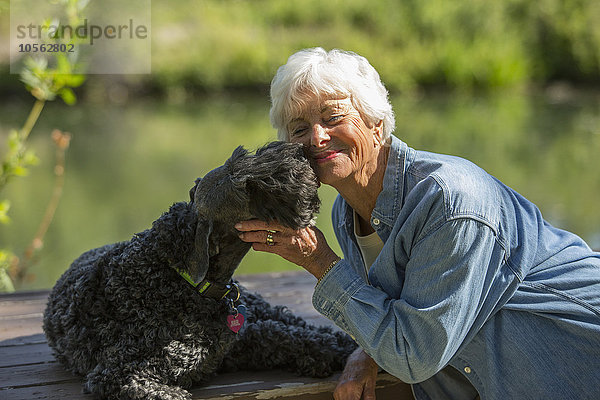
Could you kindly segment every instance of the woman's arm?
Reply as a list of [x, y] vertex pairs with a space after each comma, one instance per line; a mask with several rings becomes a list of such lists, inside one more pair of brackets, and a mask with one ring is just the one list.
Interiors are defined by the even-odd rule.
[[[313, 303], [316, 309], [354, 337], [360, 346], [386, 371], [409, 383], [421, 382], [432, 376], [445, 366], [456, 353], [476, 322], [483, 324], [486, 316], [479, 313], [494, 281], [494, 276], [502, 260], [502, 250], [496, 242], [494, 233], [486, 224], [467, 218], [447, 221], [411, 247], [407, 266], [383, 265], [394, 261], [380, 256], [372, 268], [378, 270], [389, 268], [405, 268], [405, 278], [399, 298], [392, 298], [382, 289], [386, 282], [371, 282], [376, 286], [370, 286], [343, 260], [337, 264], [317, 286], [313, 297]], [[401, 238], [395, 238], [397, 246], [402, 246]]]
[[[405, 268], [405, 279], [400, 298], [391, 298], [382, 288], [368, 285], [344, 259], [338, 262], [317, 285], [313, 297], [313, 304], [317, 310], [354, 337], [357, 342], [383, 369], [408, 383], [421, 382], [431, 377], [445, 366], [456, 353], [476, 321], [483, 323], [479, 313], [502, 260], [502, 250], [496, 242], [494, 231], [483, 223], [469, 218], [460, 218], [445, 222], [412, 246], [407, 266], [390, 265], [378, 266], [379, 263], [394, 263], [380, 256], [372, 268]], [[242, 240], [253, 243], [255, 250], [275, 253], [305, 268], [318, 279], [337, 256], [328, 246], [321, 232], [312, 226], [296, 232], [259, 221], [245, 221], [239, 227]], [[265, 245], [267, 229], [277, 230], [274, 246]], [[402, 247], [402, 238], [389, 238]]]

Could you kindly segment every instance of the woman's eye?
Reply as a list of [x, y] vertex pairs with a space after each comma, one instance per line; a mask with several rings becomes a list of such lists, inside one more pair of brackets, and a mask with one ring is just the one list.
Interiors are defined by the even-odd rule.
[[341, 116], [343, 115], [336, 115], [332, 116], [328, 119], [325, 121], [328, 123], [332, 123], [336, 122], [343, 117]]
[[300, 128], [299, 128], [292, 130], [292, 136], [301, 136], [306, 130], [306, 128], [302, 128], [304, 127]]

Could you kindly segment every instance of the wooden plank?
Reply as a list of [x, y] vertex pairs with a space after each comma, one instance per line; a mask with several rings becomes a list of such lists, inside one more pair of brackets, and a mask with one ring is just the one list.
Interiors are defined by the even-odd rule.
[[8, 346], [23, 345], [33, 344], [46, 343], [46, 339], [44, 333], [35, 333], [35, 334], [23, 336], [18, 336], [10, 338], [0, 341], [0, 355], [4, 354], [3, 353], [3, 349]]
[[41, 315], [46, 305], [46, 299], [41, 300], [21, 301], [4, 301], [0, 302], [0, 323], [5, 323], [2, 321], [10, 321], [10, 320], [20, 316], [33, 314], [37, 315]]
[[19, 337], [26, 337], [42, 333], [42, 315], [40, 313], [36, 315], [25, 315], [18, 319], [13, 319], [9, 321], [2, 321], [2, 325], [0, 325], [0, 344], [4, 344], [7, 341]]
[[28, 365], [33, 364], [46, 363], [56, 361], [51, 350], [45, 342], [41, 343], [21, 345], [17, 344], [15, 345], [3, 346], [0, 350], [1, 357], [0, 360], [0, 368], [4, 367]]
[[40, 290], [34, 291], [22, 291], [11, 293], [0, 293], [0, 310], [4, 302], [9, 302], [9, 303], [21, 301], [37, 301], [41, 300], [45, 302], [50, 291]]
[[81, 382], [81, 377], [73, 374], [65, 370], [62, 365], [55, 362], [50, 363], [30, 365], [13, 366], [9, 368], [0, 368], [0, 388], [5, 389], [9, 389], [22, 387], [41, 386], [66, 382]]
[[[95, 398], [82, 393], [82, 378], [71, 374], [55, 361], [42, 333], [42, 315], [49, 291], [41, 291], [0, 295], [0, 400], [25, 399], [29, 400], [44, 399], [69, 400]], [[312, 379], [276, 371], [258, 371], [218, 375], [206, 385], [191, 390], [194, 399], [306, 399], [331, 399], [331, 394], [336, 385], [337, 375], [327, 379]], [[312, 307], [311, 301], [315, 280], [311, 275], [303, 271], [253, 275], [236, 277], [248, 290], [259, 293], [274, 305], [279, 304], [287, 306], [293, 312], [305, 318], [308, 322], [318, 325], [332, 325], [331, 321], [318, 314]], [[408, 387], [385, 373], [378, 380], [377, 399], [394, 398]]]
[[[300, 377], [290, 373], [278, 371], [256, 371], [223, 374], [215, 377], [206, 385], [195, 388], [191, 390], [194, 399], [298, 399], [302, 398], [329, 399], [336, 385], [339, 374], [323, 379]], [[10, 399], [30, 399], [73, 398], [88, 398], [82, 394], [82, 378], [65, 371], [57, 362], [44, 364], [6, 368], [0, 368], [0, 400], [3, 394], [10, 394]], [[378, 377], [377, 394], [393, 393], [395, 398], [410, 388], [388, 374], [383, 373]]]
[[[260, 372], [260, 379], [255, 381], [247, 380], [235, 383], [215, 384], [216, 381], [204, 387], [195, 388], [191, 390], [193, 400], [208, 400], [212, 399], [229, 400], [269, 399], [304, 400], [331, 400], [337, 374], [329, 379], [306, 384], [289, 379], [284, 379], [279, 375], [273, 374], [273, 387], [268, 387], [268, 382], [271, 378]], [[49, 384], [42, 387], [38, 386], [16, 388], [9, 391], [0, 389], [0, 400], [96, 400], [94, 396], [83, 393], [81, 382], [70, 381], [57, 384]], [[412, 399], [409, 386], [383, 375], [379, 377], [376, 392], [377, 399], [392, 399], [397, 400]], [[282, 379], [280, 382], [275, 379]]]
[[42, 326], [43, 312], [45, 308], [49, 291], [38, 291], [34, 292], [18, 292], [10, 294], [4, 294], [0, 295], [0, 346], [16, 344], [20, 341], [14, 338], [28, 338], [42, 333]]
[[6, 390], [0, 389], [0, 400], [98, 400], [95, 396], [83, 393], [81, 382], [71, 381], [55, 384], [50, 384], [42, 386], [35, 386], [18, 388]]
[[[330, 400], [339, 378], [339, 373], [324, 379], [305, 378], [291, 375], [287, 373], [271, 371], [267, 373], [261, 372], [244, 373], [243, 379], [237, 374], [225, 374], [212, 379], [209, 385], [192, 389], [193, 399], [204, 400], [224, 399], [228, 400], [247, 399], [281, 399], [292, 400], [299, 399]], [[404, 384], [396, 378], [386, 373], [381, 373], [378, 377], [376, 388], [376, 398], [381, 399], [412, 399], [412, 391], [409, 385]]]
[[288, 392], [290, 388], [296, 388], [298, 392], [302, 391], [300, 388], [306, 386], [307, 390], [304, 391], [306, 394], [321, 391], [331, 391], [335, 386], [339, 373], [329, 378], [321, 379], [307, 378], [280, 371], [270, 371], [267, 373], [263, 372], [246, 372], [242, 375], [235, 373], [229, 373], [218, 376], [211, 380], [209, 384], [192, 390], [194, 399], [234, 398], [250, 398], [255, 394], [266, 393], [271, 391], [282, 392]]

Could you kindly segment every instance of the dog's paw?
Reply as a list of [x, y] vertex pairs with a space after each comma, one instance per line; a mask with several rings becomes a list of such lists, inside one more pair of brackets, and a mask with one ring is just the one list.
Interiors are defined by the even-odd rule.
[[143, 382], [137, 381], [133, 381], [122, 388], [120, 399], [135, 400], [191, 400], [192, 396], [188, 391], [180, 387], [164, 384], [154, 381], [144, 380]]

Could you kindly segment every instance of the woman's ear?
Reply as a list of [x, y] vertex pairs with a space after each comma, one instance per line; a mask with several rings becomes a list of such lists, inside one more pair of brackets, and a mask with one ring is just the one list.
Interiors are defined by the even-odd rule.
[[384, 144], [383, 133], [383, 120], [380, 120], [378, 123], [373, 126], [374, 147], [378, 147], [383, 145]]

